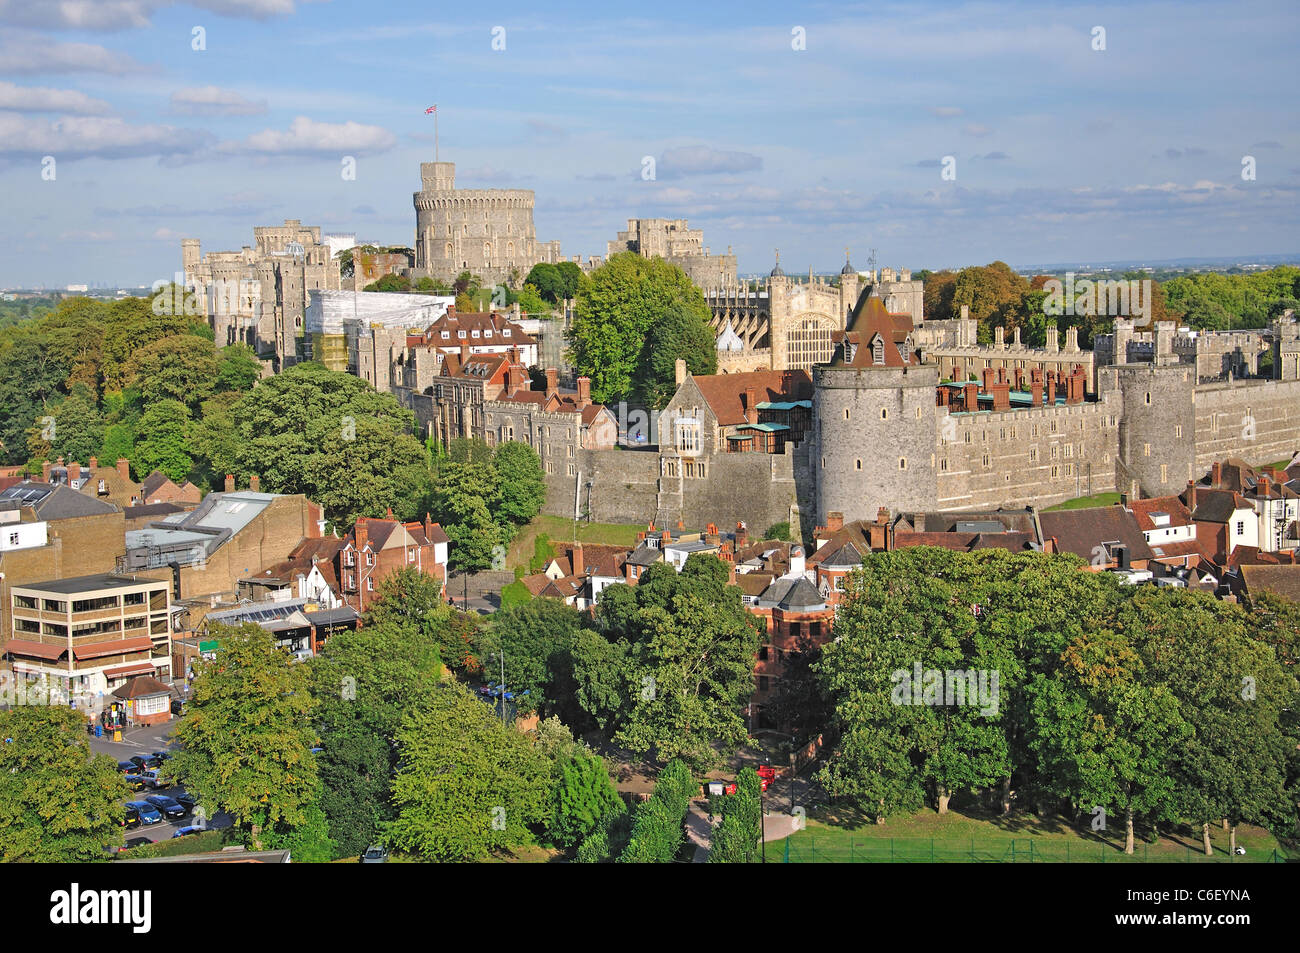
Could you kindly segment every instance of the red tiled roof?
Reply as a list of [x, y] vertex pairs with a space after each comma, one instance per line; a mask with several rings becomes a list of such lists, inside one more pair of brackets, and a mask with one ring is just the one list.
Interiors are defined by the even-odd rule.
[[127, 699], [133, 699], [164, 694], [170, 694], [170, 689], [159, 680], [149, 675], [142, 675], [132, 679], [124, 685], [115, 690], [112, 694], [116, 697]]
[[813, 395], [812, 380], [807, 371], [799, 369], [782, 371], [767, 370], [732, 374], [693, 376], [693, 380], [720, 424], [724, 426], [746, 423], [743, 396], [748, 389], [755, 389], [758, 402], [770, 402], [811, 399]]
[[[1140, 530], [1153, 531], [1165, 528], [1182, 527], [1191, 525], [1193, 521], [1190, 512], [1178, 496], [1160, 497], [1130, 500], [1127, 507], [1135, 514]], [[1157, 512], [1167, 513], [1170, 521], [1164, 526], [1156, 526], [1150, 515]]]

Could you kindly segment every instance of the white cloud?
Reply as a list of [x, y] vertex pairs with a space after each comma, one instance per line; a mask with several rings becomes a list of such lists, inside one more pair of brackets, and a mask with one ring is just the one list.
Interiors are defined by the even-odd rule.
[[982, 124], [974, 123], [969, 123], [963, 127], [962, 132], [967, 135], [974, 137], [983, 137], [987, 135], [991, 132], [990, 128]]
[[257, 115], [267, 112], [267, 104], [265, 100], [248, 100], [236, 91], [213, 86], [180, 89], [171, 95], [171, 108], [174, 113], [185, 115], [204, 116], [230, 116]]
[[75, 72], [105, 74], [119, 76], [148, 71], [147, 68], [128, 55], [94, 44], [78, 43], [55, 43], [44, 36], [8, 37], [0, 48], [0, 74], [19, 75], [67, 73]]
[[0, 80], [0, 109], [19, 112], [55, 112], [80, 115], [102, 115], [112, 111], [108, 103], [90, 97], [80, 91], [39, 87], [26, 87]]
[[946, 118], [957, 117], [964, 114], [964, 110], [960, 107], [948, 106], [939, 106], [930, 108], [931, 113], [936, 116]]
[[[176, 0], [0, 0], [0, 22], [22, 27], [109, 32], [149, 27], [153, 12], [174, 5]], [[189, 0], [189, 5], [223, 16], [261, 20], [293, 14], [297, 5], [294, 0]], [[325, 2], [325, 0], [300, 0], [300, 2]]]
[[132, 125], [118, 118], [82, 117], [66, 117], [54, 120], [0, 113], [0, 155], [17, 157], [53, 155], [57, 158], [127, 158], [194, 152], [211, 138], [205, 133], [159, 125]]
[[300, 115], [294, 119], [287, 131], [267, 129], [251, 135], [245, 140], [235, 143], [223, 143], [221, 151], [262, 155], [332, 155], [377, 153], [391, 148], [397, 141], [396, 136], [382, 127], [366, 125], [350, 121], [340, 124], [319, 122]]
[[762, 159], [754, 154], [738, 151], [720, 150], [702, 146], [666, 149], [658, 161], [657, 176], [663, 179], [669, 179], [692, 175], [735, 173], [759, 170], [762, 166]]

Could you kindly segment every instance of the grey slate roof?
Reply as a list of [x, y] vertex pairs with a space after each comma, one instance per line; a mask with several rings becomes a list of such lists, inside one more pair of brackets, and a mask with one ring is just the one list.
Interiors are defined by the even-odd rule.
[[47, 483], [26, 481], [0, 491], [0, 509], [17, 509], [27, 506], [34, 510], [38, 519], [47, 521], [105, 514], [119, 511], [117, 506], [83, 494], [64, 485], [52, 485]]

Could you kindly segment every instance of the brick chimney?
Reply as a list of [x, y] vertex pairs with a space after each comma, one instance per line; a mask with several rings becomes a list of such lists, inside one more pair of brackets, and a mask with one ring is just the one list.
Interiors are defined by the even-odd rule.
[[982, 383], [982, 390], [986, 393], [990, 393], [995, 377], [995, 370], [992, 368], [984, 368], [981, 373]]
[[74, 481], [79, 481], [81, 476], [79, 461], [73, 460], [67, 464], [67, 484], [70, 488]]
[[1036, 378], [1031, 380], [1030, 386], [1031, 402], [1033, 406], [1038, 407], [1043, 404], [1044, 390], [1044, 386], [1041, 379]]
[[572, 548], [571, 554], [572, 568], [572, 575], [579, 576], [585, 575], [585, 566], [582, 543], [576, 543]]
[[42, 481], [48, 483], [50, 482], [50, 477], [52, 465], [48, 460], [42, 461]]
[[1259, 498], [1266, 498], [1270, 495], [1271, 489], [1271, 480], [1266, 476], [1262, 476], [1258, 479], [1256, 491]]
[[545, 373], [546, 381], [546, 397], [548, 400], [558, 393], [558, 370], [555, 368], [548, 368]]
[[1047, 376], [1047, 393], [1046, 402], [1048, 406], [1055, 406], [1057, 383], [1057, 378], [1055, 372], [1049, 372]]
[[677, 523], [677, 529], [682, 532], [684, 532], [685, 526], [683, 520], [679, 519]]
[[748, 533], [746, 524], [742, 521], [737, 523], [735, 534], [735, 547], [738, 550], [747, 545], [748, 539]]
[[577, 378], [578, 404], [579, 409], [583, 409], [591, 404], [590, 390], [591, 382], [589, 377], [584, 376]]
[[745, 415], [746, 422], [750, 424], [758, 424], [757, 393], [756, 388], [751, 387], [746, 389], [744, 393]]
[[842, 530], [844, 523], [844, 517], [842, 512], [837, 511], [827, 512], [827, 520], [826, 529], [833, 533]]
[[884, 525], [888, 523], [889, 517], [889, 508], [882, 506], [878, 508], [876, 520], [877, 525]]
[[129, 467], [129, 460], [125, 458], [119, 458], [116, 462], [116, 468], [118, 472], [123, 479], [128, 481], [130, 480]]
[[260, 479], [258, 475], [254, 474], [250, 476], [249, 488], [251, 492], [260, 492]]
[[973, 412], [978, 410], [978, 385], [974, 382], [967, 382], [964, 386], [964, 410], [967, 412]]
[[235, 480], [233, 474], [226, 474], [224, 481], [224, 492], [233, 492], [235, 488]]
[[1211, 486], [1217, 489], [1222, 487], [1222, 463], [1217, 461], [1212, 464], [1211, 475]]
[[368, 542], [368, 523], [367, 518], [362, 517], [357, 520], [354, 527], [354, 531], [355, 545], [358, 552], [363, 551]]
[[1196, 505], [1196, 500], [1197, 490], [1195, 481], [1189, 480], [1187, 484], [1187, 488], [1186, 497], [1187, 495], [1186, 505], [1190, 511], [1194, 512]]

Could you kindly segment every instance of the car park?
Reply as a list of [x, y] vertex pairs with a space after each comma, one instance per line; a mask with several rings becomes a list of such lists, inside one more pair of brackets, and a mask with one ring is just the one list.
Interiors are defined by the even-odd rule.
[[161, 812], [151, 804], [146, 801], [134, 801], [127, 804], [128, 810], [133, 809], [137, 812], [138, 816], [140, 822], [146, 825], [150, 825], [160, 823], [163, 819]]
[[165, 795], [154, 794], [146, 797], [145, 800], [156, 808], [169, 820], [184, 817], [187, 811], [178, 801]]
[[170, 783], [158, 768], [144, 770], [141, 775], [145, 785], [156, 790], [169, 787]]

